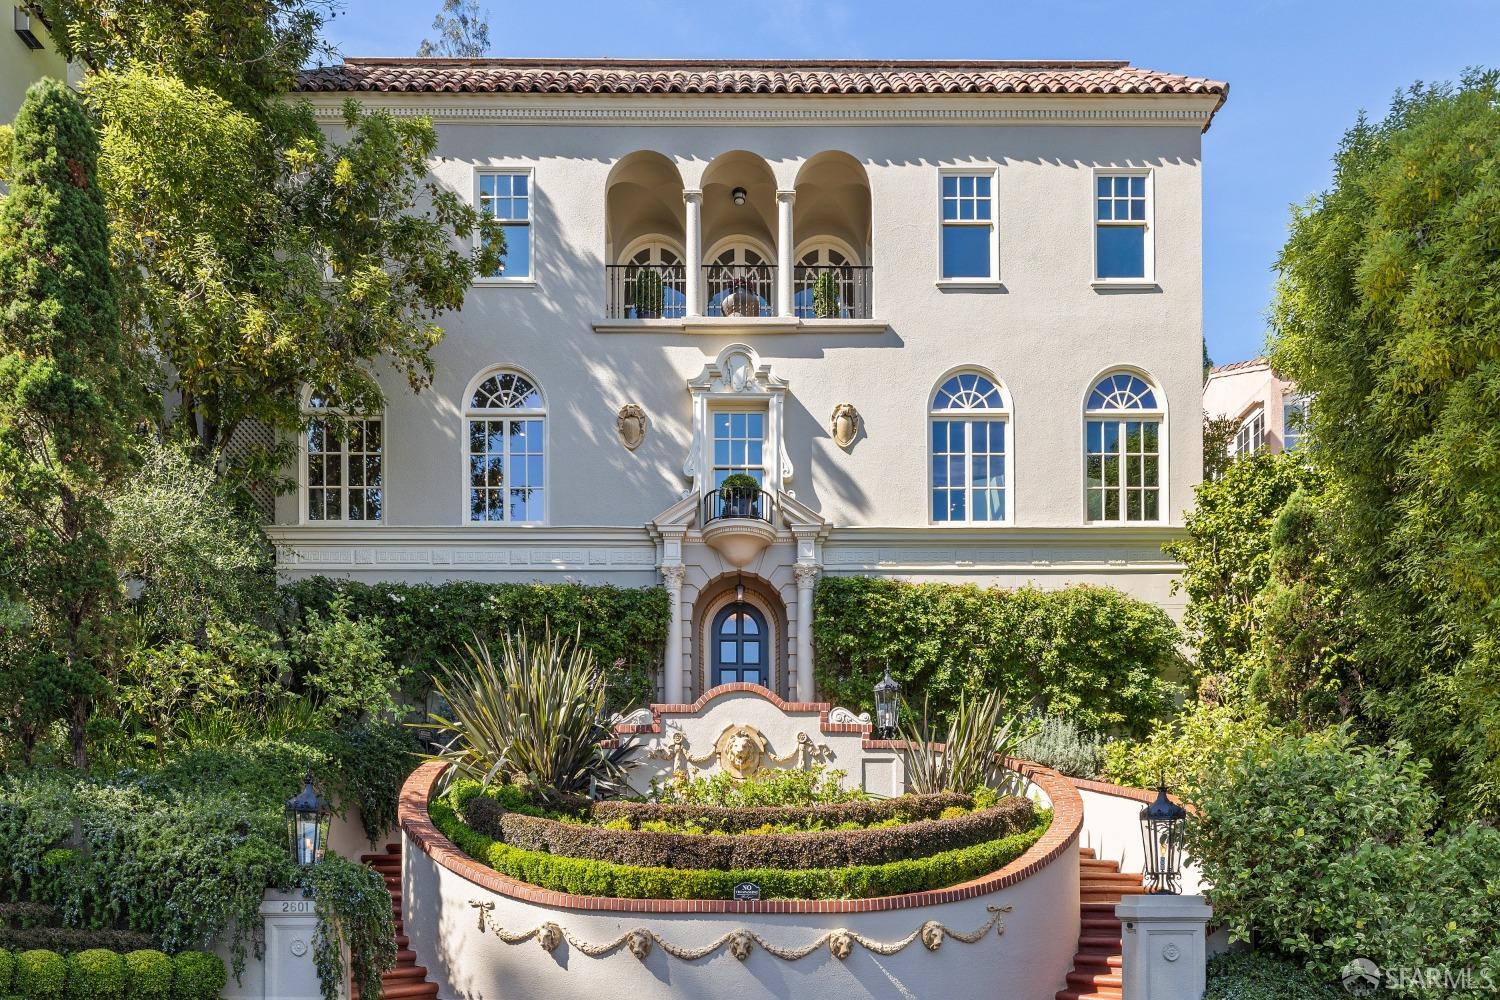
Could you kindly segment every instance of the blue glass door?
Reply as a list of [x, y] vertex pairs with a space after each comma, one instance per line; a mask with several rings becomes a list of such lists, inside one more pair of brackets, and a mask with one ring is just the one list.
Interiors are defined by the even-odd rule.
[[764, 618], [759, 611], [747, 603], [736, 602], [721, 610], [714, 619], [712, 632], [713, 648], [712, 664], [714, 685], [739, 682], [767, 685], [767, 631]]

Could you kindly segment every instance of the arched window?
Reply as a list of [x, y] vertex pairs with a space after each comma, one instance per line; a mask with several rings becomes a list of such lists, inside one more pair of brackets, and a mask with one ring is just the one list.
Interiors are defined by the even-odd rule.
[[935, 392], [930, 412], [931, 516], [935, 523], [994, 523], [1009, 521], [1010, 455], [1007, 438], [1009, 412], [1002, 391], [990, 377], [977, 372], [960, 372], [946, 379]]
[[845, 318], [867, 315], [859, 309], [865, 298], [865, 272], [844, 248], [827, 239], [805, 246], [797, 259], [794, 271], [794, 313], [800, 318]]
[[732, 242], [718, 247], [705, 271], [706, 314], [710, 316], [736, 315], [743, 316], [773, 315], [774, 311], [771, 304], [774, 295], [775, 271], [762, 249], [749, 243]]
[[662, 239], [635, 243], [622, 267], [616, 269], [621, 286], [619, 300], [624, 303], [627, 318], [682, 318], [686, 311], [686, 274], [681, 255], [676, 248]]
[[544, 521], [545, 447], [545, 403], [539, 390], [527, 376], [511, 371], [496, 371], [482, 378], [470, 393], [466, 404], [468, 518], [472, 522], [538, 523]]
[[303, 512], [306, 521], [379, 522], [383, 515], [383, 421], [380, 416], [350, 415], [327, 396], [309, 392], [304, 405], [306, 427], [303, 443]]
[[1086, 470], [1086, 519], [1107, 522], [1150, 522], [1162, 519], [1162, 443], [1165, 414], [1157, 389], [1141, 375], [1123, 371], [1107, 374], [1096, 383], [1087, 398], [1085, 418]]

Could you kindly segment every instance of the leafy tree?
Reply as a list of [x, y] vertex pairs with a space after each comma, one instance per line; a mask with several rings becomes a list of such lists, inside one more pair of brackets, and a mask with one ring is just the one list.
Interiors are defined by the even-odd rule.
[[1398, 96], [1385, 119], [1375, 124], [1361, 117], [1339, 146], [1332, 186], [1295, 213], [1290, 239], [1280, 258], [1271, 363], [1310, 395], [1310, 434], [1316, 460], [1329, 478], [1328, 500], [1339, 528], [1335, 540], [1349, 569], [1349, 590], [1365, 628], [1358, 650], [1368, 684], [1362, 707], [1377, 729], [1409, 740], [1446, 785], [1451, 803], [1480, 814], [1500, 808], [1500, 556], [1500, 211], [1500, 89], [1495, 72], [1475, 72], [1457, 86], [1417, 86]]
[[1205, 480], [1215, 480], [1221, 477], [1233, 459], [1230, 453], [1230, 448], [1238, 429], [1238, 422], [1232, 417], [1214, 417], [1205, 412], [1203, 416], [1203, 434], [1202, 438], [1203, 458], [1203, 475]]
[[1270, 577], [1271, 529], [1279, 511], [1296, 489], [1314, 482], [1314, 474], [1296, 456], [1259, 453], [1230, 462], [1218, 480], [1205, 481], [1197, 487], [1195, 505], [1186, 522], [1186, 538], [1166, 544], [1165, 552], [1185, 566], [1179, 585], [1190, 597], [1183, 622], [1197, 654], [1197, 669], [1201, 675], [1224, 675], [1243, 682], [1248, 676], [1252, 642], [1257, 622], [1257, 599]]
[[489, 11], [481, 11], [478, 0], [444, 0], [441, 12], [435, 17], [432, 27], [438, 34], [437, 40], [423, 39], [416, 53], [420, 57], [479, 58], [488, 55], [490, 47], [489, 30]]
[[0, 587], [25, 609], [26, 624], [0, 639], [7, 700], [27, 703], [20, 736], [27, 747], [52, 712], [66, 709], [74, 765], [86, 768], [85, 728], [115, 656], [115, 627], [123, 593], [108, 556], [106, 491], [128, 466], [132, 424], [143, 411], [136, 344], [121, 336], [105, 206], [97, 175], [98, 139], [76, 94], [58, 80], [44, 80], [31, 87], [14, 123], [10, 193], [0, 205]]

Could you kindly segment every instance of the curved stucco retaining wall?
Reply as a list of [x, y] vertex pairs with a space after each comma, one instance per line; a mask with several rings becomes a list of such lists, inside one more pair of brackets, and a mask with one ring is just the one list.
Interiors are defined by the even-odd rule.
[[[1144, 806], [1155, 800], [1157, 792], [1082, 779], [1068, 779], [1076, 789], [1083, 803], [1083, 818], [1080, 846], [1094, 848], [1098, 858], [1120, 862], [1121, 872], [1142, 872], [1144, 865], [1144, 851], [1140, 822], [1140, 812]], [[1185, 862], [1182, 874], [1182, 894], [1199, 894], [1204, 889], [1198, 868]]]
[[[1054, 771], [1019, 764], [1032, 786], [1054, 807], [1054, 825], [1025, 855], [988, 877], [945, 890], [865, 900], [731, 902], [727, 901], [621, 900], [550, 893], [510, 880], [462, 855], [428, 820], [426, 801], [442, 765], [420, 767], [402, 791], [404, 925], [413, 949], [444, 997], [466, 1000], [599, 1000], [671, 995], [686, 997], [910, 997], [963, 1000], [1003, 996], [1026, 1000], [1049, 1000], [1063, 984], [1076, 948], [1079, 922], [1077, 840], [1084, 808], [1076, 791]], [[507, 945], [491, 929], [520, 934], [552, 921], [583, 945], [612, 941], [640, 927], [681, 948], [703, 947], [728, 932], [747, 928], [778, 948], [799, 948], [835, 929], [846, 929], [877, 942], [899, 942], [931, 920], [964, 935], [988, 923], [992, 907], [1006, 907], [1003, 935], [990, 932], [973, 945], [949, 938], [934, 952], [917, 941], [894, 955], [880, 955], [858, 946], [842, 961], [824, 947], [798, 960], [780, 959], [757, 945], [743, 962], [724, 947], [701, 959], [683, 960], [654, 947], [643, 962], [625, 948], [594, 958], [565, 942], [549, 953], [534, 939]], [[488, 904], [489, 926], [483, 927], [476, 903]]]

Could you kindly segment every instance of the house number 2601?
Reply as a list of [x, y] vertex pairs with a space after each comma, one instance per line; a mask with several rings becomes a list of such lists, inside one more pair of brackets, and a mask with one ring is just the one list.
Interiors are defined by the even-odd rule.
[[314, 911], [314, 905], [313, 901], [307, 900], [297, 900], [293, 901], [281, 901], [281, 913], [310, 913]]

